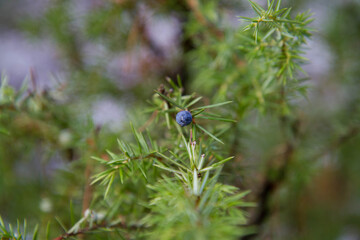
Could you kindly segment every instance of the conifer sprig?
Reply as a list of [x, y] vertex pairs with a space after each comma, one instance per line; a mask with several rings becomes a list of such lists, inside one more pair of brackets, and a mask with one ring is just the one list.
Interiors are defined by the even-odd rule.
[[[27, 222], [25, 219], [22, 225], [18, 219], [16, 226], [15, 230], [12, 225], [10, 224], [9, 223], [7, 227], [0, 215], [0, 233], [1, 239], [24, 240], [29, 239], [28, 227]], [[38, 225], [36, 225], [33, 230], [32, 236], [31, 240], [37, 240], [38, 238]]]
[[[199, 234], [206, 238], [214, 238], [215, 231], [209, 229], [216, 229], [228, 237], [244, 235], [238, 225], [245, 223], [245, 215], [238, 207], [254, 206], [241, 200], [248, 193], [240, 192], [235, 188], [218, 182], [222, 166], [234, 157], [228, 157], [214, 156], [209, 147], [214, 144], [213, 140], [223, 143], [217, 136], [197, 123], [196, 118], [203, 116], [205, 120], [225, 120], [224, 123], [233, 121], [225, 118], [220, 115], [208, 113], [205, 116], [205, 110], [226, 105], [232, 101], [196, 107], [189, 111], [197, 114], [191, 128], [182, 128], [176, 123], [170, 110], [175, 108], [186, 109], [198, 103], [202, 98], [194, 94], [186, 96], [181, 95], [181, 88], [168, 79], [174, 90], [167, 92], [163, 86], [161, 92], [157, 91], [163, 100], [159, 102], [155, 99], [153, 105], [158, 106], [159, 113], [169, 114], [166, 122], [172, 126], [168, 131], [175, 136], [176, 141], [166, 147], [162, 146], [158, 147], [159, 143], [152, 139], [147, 139], [131, 125], [136, 144], [128, 143], [119, 140], [120, 154], [108, 153], [111, 159], [107, 160], [97, 157], [93, 157], [108, 168], [95, 176], [93, 183], [99, 182], [107, 187], [105, 191], [105, 196], [109, 197], [109, 190], [114, 181], [115, 173], [119, 171], [120, 179], [124, 184], [124, 175], [131, 176], [141, 173], [146, 181], [148, 189], [152, 192], [150, 204], [145, 204], [149, 211], [144, 217], [142, 221], [148, 228], [150, 238], [158, 238], [161, 232], [161, 239], [180, 239], [184, 237], [187, 231], [191, 231], [190, 235], [195, 236]], [[155, 175], [148, 179], [147, 174], [155, 169], [160, 169], [160, 175]], [[199, 224], [208, 231], [198, 231], [197, 227]], [[170, 212], [161, 212], [165, 207], [174, 209]], [[176, 238], [171, 234], [170, 230], [178, 233]], [[212, 138], [207, 139], [203, 137], [207, 135]], [[134, 181], [133, 177], [127, 180]], [[152, 143], [150, 147], [148, 142]]]

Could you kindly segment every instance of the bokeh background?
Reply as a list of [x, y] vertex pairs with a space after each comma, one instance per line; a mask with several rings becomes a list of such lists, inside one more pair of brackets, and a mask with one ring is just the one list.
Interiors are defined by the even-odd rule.
[[[29, 85], [29, 94], [39, 95], [26, 105], [27, 110], [2, 120], [2, 124], [13, 133], [8, 137], [0, 136], [0, 213], [7, 223], [26, 218], [32, 223], [39, 222], [44, 224], [55, 216], [66, 219], [70, 204], [80, 215], [84, 209], [83, 190], [91, 171], [84, 171], [86, 159], [116, 145], [116, 138], [125, 134], [130, 120], [141, 126], [150, 115], [138, 116], [157, 87], [168, 77], [175, 78], [179, 74], [184, 84], [186, 93], [195, 92], [216, 100], [218, 84], [235, 71], [225, 67], [219, 72], [212, 66], [226, 61], [228, 52], [234, 52], [241, 43], [234, 37], [244, 25], [237, 16], [255, 16], [248, 1], [214, 0], [201, 1], [153, 0], [38, 0], [1, 0], [0, 5], [0, 69], [11, 85], [19, 89], [25, 80]], [[261, 224], [259, 239], [328, 239], [351, 240], [360, 239], [360, 140], [359, 134], [360, 66], [360, 1], [318, 0], [284, 0], [282, 6], [293, 8], [292, 13], [310, 10], [315, 20], [311, 25], [315, 30], [306, 47], [305, 56], [309, 61], [303, 68], [308, 74], [308, 97], [299, 100], [300, 129], [302, 137], [295, 161], [289, 166], [286, 181], [272, 194], [268, 203], [272, 210]], [[235, 115], [246, 128], [238, 125], [233, 147], [238, 160], [226, 170], [224, 180], [243, 189], [251, 189], [253, 193], [249, 200], [258, 202], [265, 176], [269, 155], [282, 149], [278, 139], [278, 128], [270, 116], [255, 117], [239, 109]], [[214, 57], [203, 47], [212, 45], [213, 24], [225, 34], [222, 44], [216, 43]], [[241, 81], [241, 66], [238, 74], [230, 81]], [[257, 1], [264, 6], [267, 1]], [[202, 17], [210, 24], [203, 24]], [[204, 37], [195, 35], [204, 32]]]

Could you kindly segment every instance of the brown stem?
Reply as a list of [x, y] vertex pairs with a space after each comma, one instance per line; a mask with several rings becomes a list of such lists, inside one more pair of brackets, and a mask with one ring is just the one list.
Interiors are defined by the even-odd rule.
[[53, 239], [54, 240], [58, 240], [67, 239], [67, 238], [76, 236], [89, 233], [91, 232], [102, 228], [113, 229], [119, 228], [133, 230], [139, 229], [139, 226], [129, 226], [124, 223], [119, 223], [115, 225], [108, 225], [105, 223], [101, 223], [103, 224], [97, 224], [91, 227], [86, 227], [76, 232], [69, 233], [65, 233]]

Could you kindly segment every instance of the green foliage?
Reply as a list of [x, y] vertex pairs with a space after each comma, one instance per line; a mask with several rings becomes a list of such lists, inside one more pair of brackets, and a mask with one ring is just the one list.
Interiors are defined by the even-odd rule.
[[[155, 91], [162, 98], [161, 102], [156, 96], [151, 104], [156, 107], [156, 111], [165, 116], [165, 120], [172, 137], [168, 139], [162, 139], [162, 145], [169, 147], [160, 147], [149, 135], [148, 140], [131, 125], [136, 144], [131, 144], [118, 140], [121, 155], [107, 151], [111, 158], [107, 160], [93, 157], [108, 168], [95, 176], [93, 183], [100, 182], [107, 187], [105, 193], [106, 198], [117, 174], [119, 173], [120, 183], [124, 183], [124, 178], [129, 181], [136, 181], [136, 175], [141, 173], [149, 190], [149, 198], [145, 204], [148, 210], [144, 212], [143, 224], [146, 229], [144, 235], [156, 239], [182, 239], [186, 238], [207, 239], [214, 239], [220, 236], [230, 239], [243, 235], [246, 231], [238, 227], [245, 222], [245, 215], [238, 207], [254, 206], [241, 200], [247, 193], [238, 193], [237, 188], [217, 183], [220, 171], [211, 172], [220, 168], [233, 157], [223, 159], [212, 149], [216, 142], [224, 143], [207, 130], [196, 123], [196, 119], [205, 114], [204, 110], [225, 105], [231, 102], [201, 106], [190, 110], [194, 115], [193, 127], [185, 127], [189, 132], [182, 130], [173, 117], [168, 116], [176, 109], [186, 109], [200, 101], [201, 97], [195, 97], [196, 94], [181, 96], [181, 81], [177, 87], [169, 78], [168, 80], [174, 91], [169, 92], [162, 88], [162, 93]], [[207, 134], [210, 138], [205, 139], [199, 130]], [[225, 118], [213, 117], [209, 119], [222, 120]], [[157, 168], [161, 169], [158, 173], [154, 172]], [[173, 143], [164, 145], [164, 141]], [[187, 142], [185, 134], [190, 138]], [[163, 211], [169, 208], [173, 211]]]
[[143, 177], [147, 180], [147, 176], [152, 167], [152, 161], [149, 161], [156, 156], [157, 146], [150, 138], [151, 146], [149, 146], [146, 140], [142, 134], [137, 132], [131, 124], [137, 145], [131, 144], [118, 140], [119, 149], [122, 153], [121, 155], [117, 155], [109, 151], [107, 151], [111, 158], [109, 161], [97, 157], [93, 157], [93, 159], [97, 160], [101, 163], [106, 165], [109, 169], [94, 176], [93, 184], [99, 181], [104, 185], [108, 185], [107, 186], [104, 197], [106, 197], [115, 177], [118, 173], [122, 184], [124, 181], [124, 177], [128, 177], [132, 179], [136, 178], [139, 172], [141, 173]]
[[[53, 1], [37, 18], [19, 20], [19, 25], [34, 37], [53, 39], [66, 72], [66, 77], [54, 76], [55, 86], [50, 89], [39, 90], [33, 75], [18, 88], [13, 87], [4, 73], [1, 79], [0, 94], [0, 211], [0, 239], [168, 239], [267, 239], [341, 239], [348, 230], [359, 229], [359, 220], [354, 207], [360, 196], [359, 163], [359, 105], [357, 73], [358, 39], [350, 36], [359, 36], [356, 4], [340, 9], [329, 25], [328, 40], [336, 55], [334, 69], [329, 70], [324, 90], [313, 88], [314, 95], [308, 94], [307, 74], [302, 68], [308, 60], [304, 57], [308, 40], [314, 32], [310, 26], [312, 19], [309, 12], [293, 15], [292, 8], [282, 8], [282, 0], [268, 0], [266, 8], [251, 0], [246, 4], [255, 11], [252, 16], [240, 17], [242, 21], [230, 20], [236, 27], [225, 24], [234, 9], [244, 9], [238, 1], [135, 1], [119, 0], [91, 3], [86, 11], [77, 14], [75, 1]], [[173, 20], [179, 25], [176, 48], [180, 51], [168, 53], [154, 42], [148, 31], [149, 15]], [[125, 106], [121, 113], [130, 124], [124, 124], [120, 130], [111, 130], [111, 126], [95, 125], [91, 119], [94, 102], [105, 97]], [[109, 74], [109, 59], [129, 54], [129, 66], [121, 66], [121, 74], [115, 77]], [[193, 115], [193, 123], [181, 128], [174, 118], [180, 110], [188, 110]], [[89, 47], [100, 46], [103, 57], [86, 55]], [[338, 93], [335, 98], [323, 97], [325, 91]], [[28, 222], [30, 226], [36, 226], [29, 235]], [[9, 223], [18, 221], [15, 229]], [[27, 219], [22, 225], [17, 219]], [[130, 66], [133, 61], [138, 68]]]
[[[10, 223], [7, 228], [2, 218], [0, 216], [0, 234], [2, 240], [8, 240], [12, 239], [15, 240], [24, 240], [28, 239], [29, 236], [27, 234], [27, 223], [25, 219], [23, 224], [22, 226], [18, 220], [17, 222], [17, 226], [15, 230]], [[37, 240], [38, 238], [38, 226], [36, 226], [33, 231], [32, 238], [30, 239]]]
[[[242, 198], [249, 192], [237, 193], [237, 189], [231, 186], [216, 183], [219, 174], [215, 174], [212, 178], [208, 180], [208, 187], [202, 192], [202, 185], [199, 194], [190, 194], [186, 188], [176, 180], [166, 177], [155, 185], [149, 187], [153, 190], [152, 199], [149, 204], [149, 208], [151, 208], [151, 214], [145, 217], [143, 221], [146, 225], [155, 226], [155, 229], [148, 234], [149, 239], [215, 239], [220, 238], [231, 239], [235, 239], [247, 232], [238, 226], [246, 223], [246, 219], [243, 212], [234, 206], [240, 206], [245, 207], [251, 205], [242, 201]], [[167, 211], [170, 207], [173, 211]], [[205, 177], [207, 180], [208, 173]]]
[[[307, 26], [312, 20], [309, 13], [298, 14], [294, 19], [290, 18], [290, 9], [280, 9], [280, 5], [281, 1], [277, 1], [276, 7], [274, 6], [275, 0], [272, 0], [266, 11], [257, 4], [251, 1], [250, 2], [252, 6], [258, 15], [258, 18], [243, 18], [251, 23], [244, 28], [244, 31], [253, 29], [254, 34], [255, 44], [249, 41], [244, 44], [241, 48], [245, 53], [250, 63], [257, 65], [264, 65], [265, 67], [257, 69], [258, 74], [255, 79], [264, 79], [260, 84], [259, 95], [264, 102], [263, 95], [271, 94], [272, 90], [280, 83], [284, 85], [288, 81], [300, 81], [293, 75], [299, 71], [304, 72], [300, 66], [307, 59], [300, 55], [304, 54], [303, 48], [307, 38], [311, 36], [310, 30]], [[300, 91], [300, 89], [295, 90]]]
[[[146, 111], [152, 113], [148, 121], [131, 124], [131, 136], [123, 132], [117, 142], [111, 140], [104, 155], [105, 145], [96, 133], [96, 128], [90, 124], [90, 133], [84, 134], [84, 128], [78, 128], [84, 118], [79, 115], [71, 115], [76, 108], [64, 108], [61, 102], [53, 101], [54, 92], [44, 96], [35, 92], [24, 98], [25, 86], [18, 92], [8, 86], [6, 80], [2, 80], [1, 95], [1, 107], [12, 103], [16, 108], [15, 114], [30, 114], [31, 119], [42, 126], [40, 135], [33, 135], [52, 143], [55, 149], [62, 144], [65, 151], [69, 148], [81, 156], [80, 162], [72, 167], [75, 172], [77, 168], [96, 169], [96, 173], [89, 182], [94, 190], [85, 190], [83, 201], [88, 201], [86, 195], [93, 191], [93, 198], [81, 215], [75, 213], [72, 206], [69, 212], [71, 222], [55, 218], [65, 233], [59, 236], [62, 239], [90, 232], [99, 232], [99, 236], [162, 239], [235, 239], [249, 233], [250, 229], [244, 226], [248, 222], [243, 208], [257, 206], [243, 199], [250, 191], [240, 191], [237, 187], [222, 183], [221, 172], [225, 165], [234, 161], [234, 156], [230, 157], [229, 130], [237, 127], [247, 110], [255, 107], [264, 110], [279, 98], [279, 90], [292, 84], [297, 87], [294, 91], [299, 92], [299, 86], [295, 78], [303, 60], [301, 50], [306, 38], [310, 36], [307, 15], [298, 15], [293, 21], [289, 17], [289, 11], [280, 8], [280, 2], [271, 1], [266, 11], [254, 2], [250, 2], [259, 18], [245, 18], [252, 23], [244, 29], [255, 29], [255, 40], [248, 40], [249, 36], [240, 31], [235, 34], [229, 31], [224, 35], [214, 24], [201, 22], [210, 26], [212, 36], [207, 32], [202, 33], [209, 38], [211, 45], [202, 45], [191, 27], [195, 23], [192, 17], [188, 24], [187, 34], [198, 46], [189, 52], [189, 57], [198, 59], [194, 67], [208, 65], [216, 78], [207, 78], [204, 70], [199, 70], [193, 83], [203, 85], [202, 92], [215, 87], [219, 90], [213, 99], [208, 99], [196, 93], [184, 94], [189, 91], [178, 77], [176, 82], [167, 77], [169, 88], [161, 85], [150, 98]], [[72, 28], [73, 23], [69, 11], [69, 1], [57, 3], [46, 12], [44, 26], [64, 50], [65, 55], [75, 72], [74, 77], [89, 75], [93, 70], [84, 68], [78, 47], [79, 43]], [[109, 49], [114, 50], [123, 46], [120, 40], [125, 32], [116, 27], [119, 22], [128, 23], [127, 12], [133, 10], [134, 6], [128, 5], [124, 8], [114, 4], [106, 4], [101, 8], [94, 10], [86, 17], [85, 32], [94, 41], [105, 41]], [[189, 126], [182, 128], [175, 122], [175, 115], [180, 110], [189, 110], [194, 120]], [[219, 20], [212, 10], [216, 4], [212, 2], [203, 6], [204, 16], [200, 19]], [[63, 143], [60, 136], [64, 129], [73, 134], [72, 143]], [[6, 125], [1, 128], [3, 134], [13, 134], [13, 130]], [[44, 116], [50, 109], [54, 109], [52, 117]], [[34, 106], [27, 108], [24, 102], [32, 102]], [[63, 109], [62, 116], [58, 114], [58, 109]], [[136, 130], [136, 124], [145, 124]], [[90, 156], [96, 162], [88, 163]], [[60, 192], [66, 195], [66, 188]], [[236, 81], [240, 77], [246, 81]], [[211, 56], [216, 53], [215, 61]], [[280, 106], [285, 109], [285, 102]], [[69, 92], [77, 91], [76, 87]], [[190, 4], [191, 9], [197, 7]], [[246, 67], [242, 66], [246, 60]]]

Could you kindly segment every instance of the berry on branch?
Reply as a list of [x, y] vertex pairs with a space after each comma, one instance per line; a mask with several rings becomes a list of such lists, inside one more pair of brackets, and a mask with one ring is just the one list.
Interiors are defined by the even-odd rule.
[[176, 122], [182, 127], [189, 125], [192, 121], [192, 116], [190, 112], [188, 111], [181, 111], [177, 113], [176, 118]]

